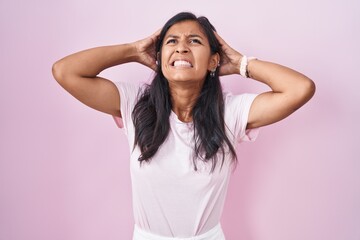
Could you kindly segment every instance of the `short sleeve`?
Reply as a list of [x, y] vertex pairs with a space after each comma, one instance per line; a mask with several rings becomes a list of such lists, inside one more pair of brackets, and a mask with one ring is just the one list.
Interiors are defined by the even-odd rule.
[[113, 116], [113, 118], [117, 126], [120, 128], [128, 129], [130, 122], [132, 125], [132, 112], [135, 105], [137, 101], [138, 94], [140, 90], [140, 86], [138, 85], [128, 83], [124, 82], [114, 82], [119, 92], [121, 100], [120, 101], [120, 108], [121, 116], [123, 117]]
[[247, 94], [233, 95], [230, 93], [225, 93], [225, 122], [232, 135], [234, 139], [234, 142], [255, 141], [257, 137], [259, 132], [259, 128], [251, 129], [246, 129], [247, 124], [250, 110], [252, 104], [257, 95], [258, 94]]

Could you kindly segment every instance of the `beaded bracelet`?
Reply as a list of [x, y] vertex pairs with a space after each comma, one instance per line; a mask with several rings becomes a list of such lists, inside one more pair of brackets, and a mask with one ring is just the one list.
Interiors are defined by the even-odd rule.
[[249, 78], [249, 73], [247, 67], [249, 61], [251, 60], [258, 59], [255, 57], [248, 57], [244, 55], [243, 56], [241, 60], [240, 67], [240, 75], [244, 77]]

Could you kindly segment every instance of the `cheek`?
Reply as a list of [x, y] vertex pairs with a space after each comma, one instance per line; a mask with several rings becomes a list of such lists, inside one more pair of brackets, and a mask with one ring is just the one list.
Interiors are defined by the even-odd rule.
[[197, 63], [195, 69], [200, 72], [203, 72], [208, 73], [206, 72], [210, 70], [209, 67], [210, 65], [208, 59], [204, 58], [201, 58]]
[[161, 65], [161, 66], [163, 70], [166, 66], [169, 60], [169, 55], [168, 51], [164, 50], [166, 51], [162, 50], [160, 56], [160, 60], [159, 58]]
[[168, 47], [164, 46], [166, 47], [162, 47], [160, 51], [160, 53], [161, 59], [165, 59], [169, 57], [172, 52], [172, 50]]
[[202, 51], [198, 51], [196, 54], [197, 58], [196, 57], [197, 61], [197, 62], [200, 68], [201, 66], [202, 70], [204, 68], [208, 68], [210, 66], [211, 56], [209, 52], [210, 51], [202, 50]]

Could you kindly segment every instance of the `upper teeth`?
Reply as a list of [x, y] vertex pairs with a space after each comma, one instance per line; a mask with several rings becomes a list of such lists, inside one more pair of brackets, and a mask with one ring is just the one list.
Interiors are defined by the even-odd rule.
[[191, 67], [191, 63], [188, 62], [183, 60], [178, 60], [174, 62], [174, 66], [186, 66]]

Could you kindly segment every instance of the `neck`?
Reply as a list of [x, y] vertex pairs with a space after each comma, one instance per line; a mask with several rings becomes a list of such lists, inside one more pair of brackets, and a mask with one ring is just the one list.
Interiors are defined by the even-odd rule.
[[173, 83], [169, 83], [172, 105], [172, 109], [179, 119], [180, 120], [184, 122], [191, 122], [192, 120], [192, 110], [200, 93], [202, 88], [202, 84], [195, 84], [197, 85], [192, 84], [186, 85]]

